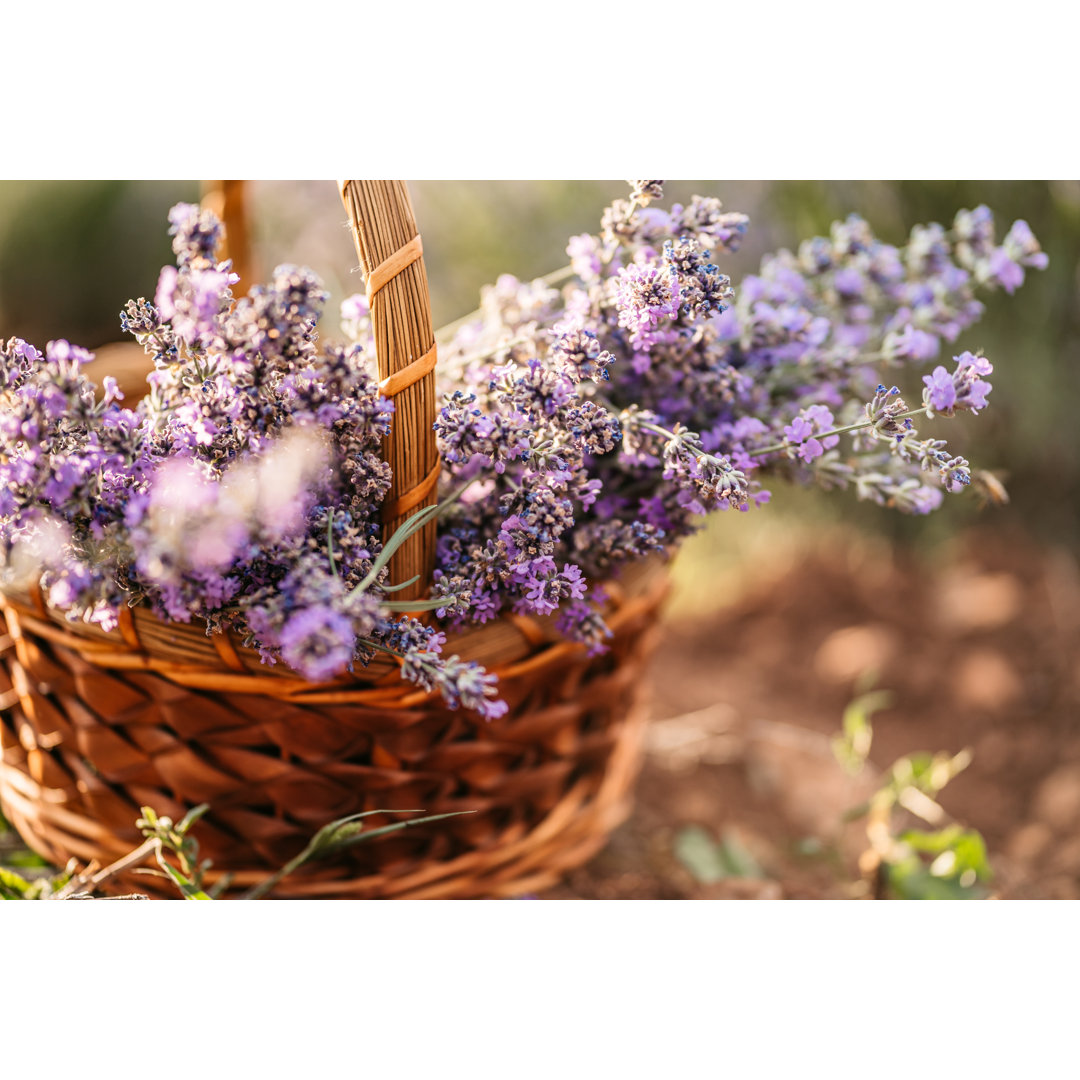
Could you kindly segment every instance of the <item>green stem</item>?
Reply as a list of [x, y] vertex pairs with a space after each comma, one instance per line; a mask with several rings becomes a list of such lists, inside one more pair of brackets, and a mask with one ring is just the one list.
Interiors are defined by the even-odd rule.
[[338, 572], [334, 556], [333, 547], [333, 508], [331, 507], [328, 512], [327, 539], [327, 547], [329, 563], [332, 575], [338, 577]]
[[507, 342], [496, 345], [476, 353], [472, 353], [457, 360], [454, 362], [464, 365], [472, 363], [478, 360], [488, 359], [495, 354], [502, 351], [511, 349], [519, 345], [528, 343], [529, 338], [522, 336], [518, 336]]
[[713, 455], [687, 442], [676, 433], [665, 428], [647, 421], [636, 421], [636, 425], [643, 430], [647, 430], [670, 439], [682, 442], [685, 448], [697, 458], [715, 461], [719, 461]]
[[[858, 423], [837, 428], [816, 434], [811, 437], [819, 439], [873, 426], [873, 421], [865, 420]], [[751, 451], [747, 456], [757, 456], [780, 451], [799, 445], [787, 441]], [[926, 407], [912, 410], [896, 415], [895, 419], [901, 419], [926, 414]]]
[[[399, 659], [403, 661], [409, 658], [405, 655], [382, 644], [372, 639], [364, 638], [362, 642], [377, 650]], [[417, 664], [435, 678], [439, 673], [438, 669], [429, 663], [423, 660], [417, 661], [415, 657], [411, 659]]]
[[[638, 421], [636, 426], [644, 430], [650, 431], [673, 440], [683, 441], [678, 434], [659, 425], [646, 421]], [[697, 457], [708, 456], [702, 451], [690, 444], [686, 444], [688, 449]]]
[[310, 858], [315, 848], [310, 845], [291, 861], [245, 893], [242, 899], [249, 900], [260, 899], [283, 879], [292, 873]]

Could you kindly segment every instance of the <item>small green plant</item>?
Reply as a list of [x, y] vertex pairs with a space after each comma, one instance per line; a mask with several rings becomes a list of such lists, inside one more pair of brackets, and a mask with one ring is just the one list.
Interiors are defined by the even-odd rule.
[[[203, 889], [202, 880], [205, 872], [210, 866], [209, 860], [198, 861], [199, 849], [197, 840], [190, 833], [191, 828], [209, 809], [209, 804], [201, 804], [188, 812], [180, 822], [174, 825], [170, 817], [158, 816], [151, 807], [142, 807], [142, 817], [135, 823], [147, 839], [138, 851], [152, 850], [161, 870], [135, 870], [164, 877], [172, 882], [186, 900], [209, 900], [215, 898], [213, 893]], [[179, 863], [179, 868], [166, 858], [167, 852]], [[220, 887], [224, 888], [229, 881], [225, 877]]]
[[[845, 815], [846, 822], [865, 818], [869, 846], [860, 860], [860, 869], [871, 883], [875, 898], [922, 899], [983, 899], [989, 894], [984, 886], [993, 877], [982, 835], [952, 820], [936, 799], [943, 788], [972, 762], [972, 751], [965, 749], [956, 754], [920, 752], [900, 757], [887, 771], [879, 788], [868, 800]], [[871, 715], [889, 703], [889, 696], [880, 690], [860, 695], [845, 710], [842, 729], [831, 745], [838, 761], [850, 774], [857, 774], [865, 766], [873, 738]], [[930, 829], [901, 827], [904, 810], [929, 825]]]
[[[142, 845], [103, 869], [78, 872], [75, 859], [62, 871], [53, 875], [41, 874], [28, 881], [11, 868], [19, 864], [46, 869], [50, 865], [38, 856], [24, 851], [4, 854], [0, 871], [0, 900], [88, 899], [110, 879], [127, 870], [166, 879], [174, 885], [185, 900], [212, 900], [220, 897], [232, 879], [226, 874], [212, 886], [204, 887], [204, 877], [211, 864], [209, 860], [199, 860], [199, 845], [191, 829], [210, 807], [205, 803], [190, 810], [178, 823], [146, 806], [136, 824], [146, 839]], [[238, 898], [258, 900], [268, 895], [275, 886], [310, 860], [328, 857], [358, 843], [369, 841], [402, 829], [472, 812], [462, 811], [424, 816], [369, 829], [364, 819], [390, 811], [372, 810], [337, 819], [320, 829], [300, 854]], [[139, 866], [153, 855], [160, 869]], [[101, 897], [105, 899], [149, 899], [145, 895], [135, 894], [123, 897]], [[418, 810], [393, 812], [398, 813], [423, 813]]]
[[25, 849], [13, 827], [0, 814], [0, 900], [43, 899], [52, 897], [68, 883], [76, 868], [75, 860], [71, 861], [64, 870], [50, 874], [42, 872], [55, 868], [37, 854]]

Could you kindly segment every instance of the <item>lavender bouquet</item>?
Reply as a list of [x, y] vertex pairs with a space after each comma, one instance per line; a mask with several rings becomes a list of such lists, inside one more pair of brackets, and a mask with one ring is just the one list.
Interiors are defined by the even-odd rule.
[[[379, 510], [391, 477], [377, 450], [392, 418], [392, 405], [378, 394], [370, 321], [363, 297], [351, 297], [341, 308], [346, 343], [323, 343], [315, 330], [328, 295], [311, 271], [281, 265], [270, 283], [235, 299], [230, 263], [215, 260], [221, 226], [209, 212], [181, 204], [169, 213], [177, 264], [162, 270], [154, 301], [129, 301], [120, 320], [154, 361], [147, 396], [130, 410], [108, 376], [100, 396], [82, 369], [92, 355], [62, 340], [41, 351], [16, 338], [0, 347], [0, 587], [20, 589], [34, 580], [66, 618], [113, 628], [123, 605], [146, 605], [164, 619], [205, 622], [208, 635], [232, 628], [270, 664], [282, 662], [313, 682], [333, 678], [385, 651], [400, 659], [403, 677], [489, 718], [506, 712], [490, 673], [444, 652], [448, 631], [510, 611], [555, 617], [559, 631], [593, 651], [604, 650], [603, 585], [628, 560], [668, 553], [712, 512], [767, 504], [770, 474], [839, 489], [909, 512], [928, 513], [972, 481], [970, 465], [938, 439], [919, 437], [913, 418], [976, 413], [988, 404], [990, 360], [965, 351], [923, 377], [921, 406], [908, 407], [890, 372], [932, 363], [983, 311], [976, 290], [1014, 289], [1047, 260], [1025, 223], [1018, 220], [998, 245], [989, 209], [959, 212], [951, 228], [917, 226], [903, 249], [880, 242], [858, 217], [833, 226], [831, 234], [769, 257], [736, 291], [714, 261], [737, 249], [749, 221], [709, 198], [661, 211], [662, 182], [640, 181], [604, 212], [599, 235], [571, 238], [567, 271], [530, 284], [502, 276], [443, 352], [444, 403], [435, 426], [444, 463], [443, 498], [382, 543]], [[430, 601], [396, 601], [386, 564], [406, 535], [438, 518], [437, 568]], [[424, 608], [435, 610], [436, 625], [412, 617]]]
[[[923, 377], [922, 404], [911, 409], [892, 382], [899, 371], [933, 361], [983, 310], [975, 291], [1018, 288], [1028, 267], [1044, 268], [1047, 260], [1027, 225], [1017, 220], [999, 246], [990, 210], [959, 211], [951, 228], [917, 225], [903, 249], [881, 242], [857, 216], [834, 225], [830, 235], [765, 258], [760, 271], [734, 288], [713, 260], [737, 250], [749, 224], [744, 214], [724, 212], [718, 200], [698, 197], [665, 211], [652, 205], [663, 196], [661, 181], [634, 181], [629, 200], [618, 200], [604, 212], [600, 234], [572, 237], [567, 271], [528, 285], [506, 275], [484, 292], [482, 310], [458, 330], [444, 370], [452, 385], [436, 426], [452, 481], [482, 480], [481, 496], [462, 500], [445, 520], [439, 546], [440, 590], [472, 598], [451, 620], [490, 618], [506, 607], [543, 614], [559, 610], [559, 627], [570, 637], [601, 649], [606, 630], [585, 595], [586, 582], [611, 576], [625, 560], [670, 550], [713, 510], [746, 510], [769, 502], [768, 476], [831, 488], [853, 488], [858, 497], [913, 513], [928, 513], [972, 480], [970, 465], [937, 438], [920, 438], [913, 418], [976, 413], [988, 404], [990, 360], [965, 351]], [[572, 281], [559, 291], [553, 286], [560, 276]]]

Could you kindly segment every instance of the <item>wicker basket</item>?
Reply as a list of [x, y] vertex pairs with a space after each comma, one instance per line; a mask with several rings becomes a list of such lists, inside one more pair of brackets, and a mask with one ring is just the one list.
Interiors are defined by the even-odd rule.
[[[650, 651], [667, 580], [661, 563], [633, 566], [618, 582], [607, 583], [611, 650], [598, 658], [559, 638], [549, 621], [511, 616], [450, 638], [447, 649], [496, 671], [509, 713], [491, 723], [406, 684], [391, 658], [333, 683], [310, 684], [291, 672], [262, 666], [257, 655], [226, 634], [207, 637], [201, 627], [161, 621], [141, 607], [128, 611], [112, 633], [69, 623], [50, 609], [39, 592], [0, 598], [9, 631], [0, 641], [0, 806], [31, 847], [56, 863], [70, 858], [112, 862], [142, 841], [134, 825], [143, 804], [177, 818], [198, 802], [211, 804], [197, 831], [202, 851], [214, 864], [208, 880], [228, 871], [235, 889], [253, 884], [287, 861], [329, 820], [364, 810], [472, 811], [354, 847], [335, 860], [309, 864], [280, 884], [272, 895], [283, 898], [504, 897], [542, 889], [593, 855], [628, 812], [643, 726], [642, 667]], [[383, 451], [395, 474], [384, 517], [388, 531], [434, 499], [439, 466], [432, 428], [435, 407], [434, 344], [424, 266], [408, 193], [402, 182], [348, 181], [341, 184], [368, 284], [383, 392], [394, 395], [397, 413]], [[395, 582], [421, 573], [420, 592], [430, 580], [435, 538], [429, 529], [399, 551], [390, 567]], [[154, 878], [117, 878], [117, 889], [148, 889]]]

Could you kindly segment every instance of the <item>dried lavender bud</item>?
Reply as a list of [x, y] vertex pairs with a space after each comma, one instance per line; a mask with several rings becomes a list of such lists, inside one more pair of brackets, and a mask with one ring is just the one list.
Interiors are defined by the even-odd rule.
[[609, 377], [608, 368], [614, 359], [611, 353], [601, 350], [597, 336], [591, 331], [583, 329], [571, 329], [560, 333], [554, 342], [552, 348], [552, 355], [560, 373], [565, 375], [576, 382], [582, 379], [589, 379], [595, 382], [607, 381]]
[[688, 206], [676, 205], [672, 207], [670, 222], [670, 235], [680, 237], [686, 236], [695, 240], [703, 248], [727, 254], [731, 254], [737, 251], [749, 226], [749, 218], [743, 213], [723, 212], [720, 199], [695, 195]]
[[720, 273], [718, 267], [709, 262], [709, 252], [701, 249], [695, 240], [683, 237], [676, 241], [666, 241], [663, 252], [664, 262], [672, 267], [679, 282], [679, 289], [684, 311], [691, 318], [703, 317], [723, 311], [734, 294], [728, 277]]
[[660, 200], [663, 196], [663, 180], [632, 180], [627, 182], [631, 187], [631, 201], [643, 206], [654, 200]]
[[607, 642], [613, 637], [612, 632], [598, 612], [585, 602], [575, 600], [564, 605], [557, 621], [557, 628], [567, 639], [578, 642], [586, 646], [587, 655], [592, 656], [602, 655], [608, 648]]
[[873, 433], [878, 436], [902, 440], [913, 427], [912, 419], [901, 416], [908, 411], [908, 406], [899, 396], [900, 390], [895, 386], [887, 390], [884, 385], [879, 385], [872, 401], [866, 404], [865, 413]]
[[182, 266], [195, 266], [214, 262], [216, 252], [222, 233], [221, 223], [212, 212], [191, 204], [180, 203], [171, 209], [168, 216], [170, 224], [169, 234], [173, 236], [172, 248]]

